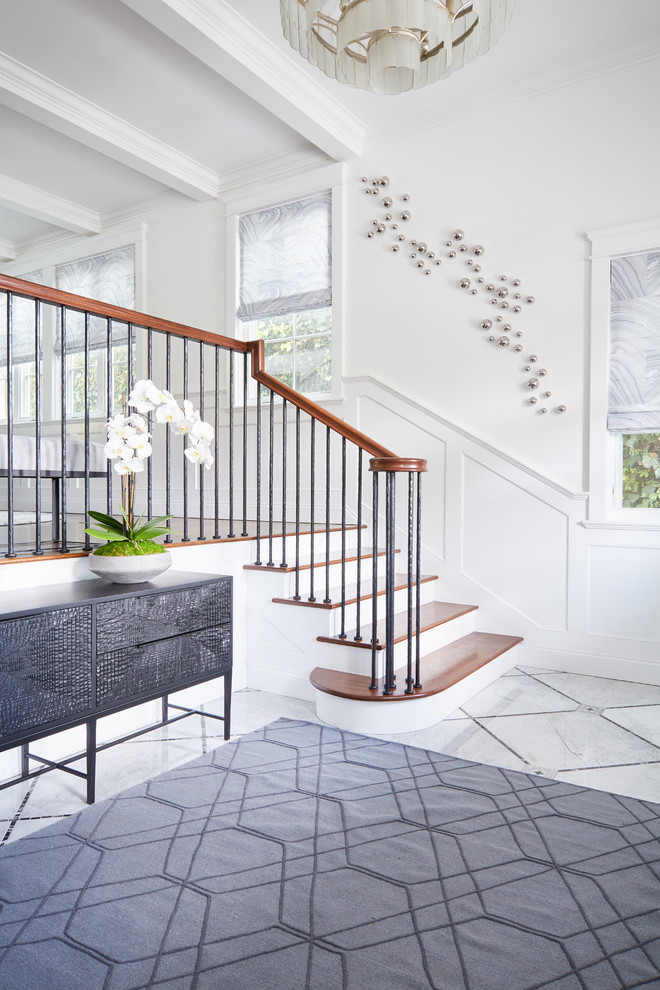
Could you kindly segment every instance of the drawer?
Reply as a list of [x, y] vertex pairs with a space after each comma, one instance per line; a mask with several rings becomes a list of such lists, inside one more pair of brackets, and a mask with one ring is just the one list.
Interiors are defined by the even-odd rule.
[[100, 708], [124, 700], [130, 700], [150, 694], [155, 696], [172, 691], [193, 681], [213, 678], [229, 669], [232, 663], [230, 625], [225, 625], [160, 641], [113, 651], [97, 658], [97, 703]]
[[96, 607], [96, 632], [97, 654], [103, 654], [130, 646], [143, 644], [228, 623], [231, 615], [231, 581], [223, 580], [217, 583], [99, 603]]
[[91, 606], [59, 609], [32, 616], [0, 621], [0, 742], [5, 737], [70, 716], [85, 715], [93, 708], [92, 667]]

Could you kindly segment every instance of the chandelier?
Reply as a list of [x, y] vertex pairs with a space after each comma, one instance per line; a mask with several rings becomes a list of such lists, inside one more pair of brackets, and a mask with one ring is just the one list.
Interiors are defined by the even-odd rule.
[[382, 94], [395, 94], [418, 88], [446, 77], [490, 48], [503, 32], [512, 16], [515, 0], [280, 0], [281, 18], [284, 35], [294, 49], [330, 77], [359, 88]]

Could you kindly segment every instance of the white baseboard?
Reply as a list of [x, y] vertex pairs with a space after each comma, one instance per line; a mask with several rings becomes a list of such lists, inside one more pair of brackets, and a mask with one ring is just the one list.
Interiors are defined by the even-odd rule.
[[518, 648], [517, 665], [544, 668], [557, 671], [590, 675], [645, 684], [660, 685], [660, 664], [656, 661], [563, 651], [532, 647], [523, 643]]

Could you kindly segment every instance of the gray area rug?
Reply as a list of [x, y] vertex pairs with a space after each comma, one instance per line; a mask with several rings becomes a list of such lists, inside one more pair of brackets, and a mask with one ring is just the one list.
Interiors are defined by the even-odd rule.
[[621, 990], [660, 987], [660, 806], [303, 722], [282, 719], [265, 728], [0, 850], [0, 988], [10, 990], [425, 990]]

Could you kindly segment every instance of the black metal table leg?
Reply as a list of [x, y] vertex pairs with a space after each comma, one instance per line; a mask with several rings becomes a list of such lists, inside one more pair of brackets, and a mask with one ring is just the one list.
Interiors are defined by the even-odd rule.
[[224, 739], [229, 741], [230, 735], [231, 702], [232, 692], [232, 672], [228, 671], [224, 676]]
[[87, 804], [93, 804], [95, 800], [96, 758], [96, 719], [92, 718], [87, 721], [86, 726], [86, 754]]

